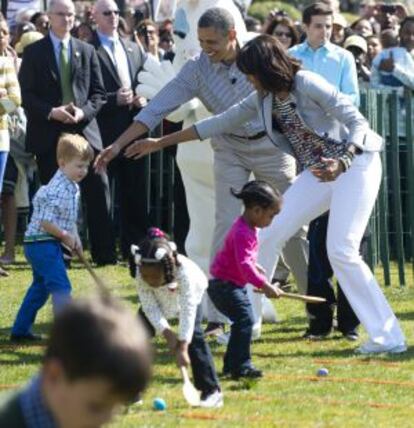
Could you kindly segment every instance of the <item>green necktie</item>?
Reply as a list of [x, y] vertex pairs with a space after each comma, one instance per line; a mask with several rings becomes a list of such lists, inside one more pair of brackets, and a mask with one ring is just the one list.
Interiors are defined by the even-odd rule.
[[62, 103], [64, 105], [74, 101], [73, 88], [72, 90], [71, 73], [70, 64], [68, 54], [68, 47], [62, 41], [60, 44], [60, 76], [62, 95], [63, 96]]

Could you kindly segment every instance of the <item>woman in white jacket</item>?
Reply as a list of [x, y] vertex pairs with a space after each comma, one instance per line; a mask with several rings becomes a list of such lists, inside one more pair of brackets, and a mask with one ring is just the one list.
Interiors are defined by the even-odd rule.
[[230, 132], [239, 124], [258, 114], [262, 119], [268, 136], [283, 150], [295, 156], [302, 169], [301, 174], [284, 195], [284, 204], [280, 214], [274, 220], [271, 226], [261, 231], [259, 263], [266, 269], [267, 275], [271, 278], [279, 255], [287, 240], [302, 226], [330, 209], [327, 243], [328, 254], [335, 274], [343, 286], [343, 290], [356, 314], [369, 335], [368, 341], [357, 349], [358, 353], [402, 352], [406, 350], [405, 339], [398, 322], [372, 273], [359, 254], [359, 246], [378, 193], [381, 177], [381, 163], [379, 153], [383, 147], [382, 138], [371, 130], [367, 122], [350, 101], [321, 77], [311, 72], [301, 70], [300, 62], [288, 55], [276, 38], [263, 34], [248, 43], [240, 50], [237, 61], [238, 67], [256, 87], [257, 91], [225, 112], [197, 123], [192, 127], [160, 139], [150, 139], [139, 141], [127, 149], [127, 156], [138, 157], [173, 144]]

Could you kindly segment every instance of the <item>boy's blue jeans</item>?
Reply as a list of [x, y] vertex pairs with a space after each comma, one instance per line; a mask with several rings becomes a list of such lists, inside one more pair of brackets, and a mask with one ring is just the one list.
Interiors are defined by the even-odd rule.
[[238, 374], [243, 370], [252, 366], [250, 349], [252, 336], [252, 330], [254, 322], [254, 317], [251, 304], [247, 294], [247, 287], [239, 287], [230, 282], [214, 279], [209, 281], [209, 285], [207, 291], [210, 298], [218, 310], [232, 321], [230, 338], [224, 358], [223, 373]]
[[71, 285], [67, 275], [60, 243], [51, 239], [50, 241], [41, 241], [24, 244], [24, 249], [25, 255], [32, 268], [33, 276], [33, 282], [28, 289], [18, 313], [12, 329], [12, 335], [25, 335], [29, 333], [38, 311], [43, 307], [50, 295], [52, 295], [53, 310], [55, 314], [70, 299]]

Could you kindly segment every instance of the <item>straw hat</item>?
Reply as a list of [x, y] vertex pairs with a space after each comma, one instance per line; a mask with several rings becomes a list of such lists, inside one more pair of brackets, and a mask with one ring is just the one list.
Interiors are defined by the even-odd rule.
[[344, 43], [344, 48], [346, 49], [352, 46], [358, 47], [359, 48], [365, 53], [367, 53], [367, 44], [366, 40], [362, 37], [358, 35], [352, 35], [348, 37], [347, 37]]

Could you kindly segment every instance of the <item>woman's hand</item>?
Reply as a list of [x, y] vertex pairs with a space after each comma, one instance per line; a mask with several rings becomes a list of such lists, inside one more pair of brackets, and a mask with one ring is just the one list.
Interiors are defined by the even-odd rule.
[[323, 168], [310, 168], [310, 170], [314, 176], [318, 178], [322, 182], [327, 182], [334, 181], [343, 171], [343, 167], [342, 163], [335, 159], [321, 157], [321, 162], [326, 166]]
[[162, 138], [148, 138], [146, 139], [138, 140], [129, 146], [125, 151], [125, 155], [127, 158], [138, 159], [153, 152], [160, 150], [162, 147], [162, 143], [161, 145]]
[[94, 164], [94, 168], [97, 173], [100, 173], [106, 171], [106, 169], [109, 163], [119, 154], [120, 150], [117, 144], [112, 144], [106, 148], [102, 151], [99, 154], [96, 158]]

